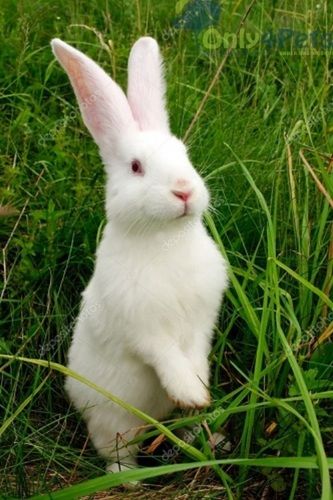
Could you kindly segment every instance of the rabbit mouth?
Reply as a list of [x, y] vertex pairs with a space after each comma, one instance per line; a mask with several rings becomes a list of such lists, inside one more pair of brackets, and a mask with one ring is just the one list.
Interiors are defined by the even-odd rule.
[[191, 213], [189, 206], [186, 204], [184, 204], [184, 206], [183, 213], [182, 213], [175, 218], [180, 219], [185, 217], [192, 214]]

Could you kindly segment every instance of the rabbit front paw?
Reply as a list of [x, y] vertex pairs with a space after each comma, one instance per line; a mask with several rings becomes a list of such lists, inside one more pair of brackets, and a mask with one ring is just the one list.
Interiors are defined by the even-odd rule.
[[184, 408], [192, 408], [201, 409], [210, 405], [210, 396], [209, 392], [199, 378], [195, 376], [191, 381], [185, 379], [179, 381], [177, 387], [174, 387], [173, 390], [169, 391], [168, 392], [170, 399], [174, 402], [177, 407]]

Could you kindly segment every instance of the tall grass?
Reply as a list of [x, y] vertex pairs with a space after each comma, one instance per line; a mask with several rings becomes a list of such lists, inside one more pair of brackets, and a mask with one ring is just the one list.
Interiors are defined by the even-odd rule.
[[[333, 113], [331, 52], [289, 55], [261, 44], [247, 50], [233, 49], [226, 59], [225, 50], [205, 50], [200, 31], [174, 29], [175, 7], [172, 2], [126, 1], [56, 2], [2, 0], [0, 11], [1, 54], [0, 227], [3, 273], [0, 326], [1, 388], [0, 496], [4, 498], [73, 498], [107, 490], [118, 499], [138, 495], [121, 490], [120, 485], [136, 478], [146, 481], [142, 495], [153, 495], [158, 488], [162, 497], [250, 498], [272, 496], [290, 499], [330, 499], [333, 462], [333, 348], [333, 296], [332, 149]], [[97, 150], [81, 122], [67, 77], [54, 61], [49, 46], [50, 37], [59, 36], [89, 54], [124, 86], [126, 81], [126, 62], [131, 42], [146, 32], [159, 40], [165, 59], [172, 130], [179, 136], [186, 138], [194, 164], [206, 180], [212, 195], [211, 210], [204, 219], [221, 252], [230, 261], [230, 287], [223, 305], [211, 355], [212, 407], [199, 413], [176, 412], [161, 424], [142, 414], [148, 430], [137, 441], [149, 440], [157, 445], [163, 434], [169, 443], [169, 460], [163, 460], [163, 444], [155, 451], [155, 468], [145, 464], [138, 470], [109, 475], [87, 439], [85, 427], [66, 400], [63, 390], [66, 354], [81, 294], [93, 270], [94, 252], [104, 226], [104, 176]], [[332, 30], [332, 6], [327, 2], [254, 2], [243, 25], [240, 24], [251, 2], [223, 2], [218, 31], [236, 33], [241, 25], [249, 34], [288, 27], [298, 31]], [[231, 443], [231, 451], [209, 447], [209, 434], [222, 429]], [[180, 440], [176, 431], [185, 426], [196, 430], [193, 444]]]

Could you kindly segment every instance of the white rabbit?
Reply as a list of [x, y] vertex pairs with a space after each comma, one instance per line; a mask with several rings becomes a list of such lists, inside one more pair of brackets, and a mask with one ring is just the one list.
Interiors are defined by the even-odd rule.
[[[67, 73], [75, 92], [85, 123], [99, 147], [107, 175], [106, 200], [107, 223], [97, 253], [93, 276], [83, 294], [83, 300], [69, 353], [69, 367], [105, 389], [157, 419], [164, 419], [174, 407], [201, 408], [210, 404], [208, 354], [223, 292], [228, 284], [226, 263], [200, 220], [210, 200], [207, 188], [188, 158], [185, 145], [170, 132], [164, 96], [165, 90], [161, 58], [156, 40], [143, 36], [133, 46], [129, 57], [127, 97], [116, 83], [90, 58], [58, 39], [51, 41], [54, 54]], [[94, 445], [99, 453], [109, 461], [108, 471], [123, 470], [136, 465], [136, 446], [125, 446], [139, 432], [143, 422], [87, 386], [71, 378], [66, 379], [66, 388], [73, 405], [82, 412]]]

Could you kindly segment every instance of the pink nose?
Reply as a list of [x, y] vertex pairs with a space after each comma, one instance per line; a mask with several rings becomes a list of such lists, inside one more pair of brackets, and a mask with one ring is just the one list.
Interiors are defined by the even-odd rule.
[[183, 191], [173, 190], [172, 192], [176, 197], [180, 199], [184, 202], [186, 203], [189, 198], [191, 195], [191, 191], [186, 191], [188, 192]]

